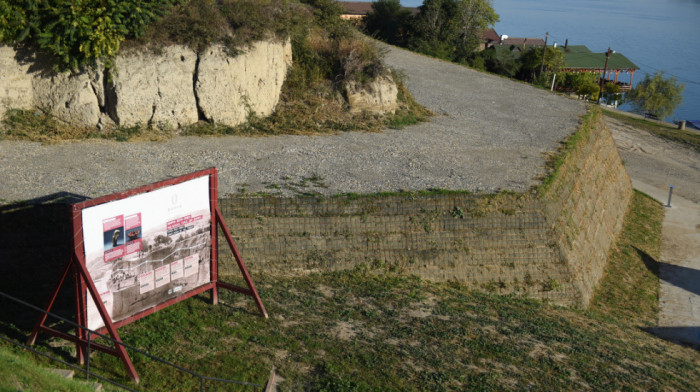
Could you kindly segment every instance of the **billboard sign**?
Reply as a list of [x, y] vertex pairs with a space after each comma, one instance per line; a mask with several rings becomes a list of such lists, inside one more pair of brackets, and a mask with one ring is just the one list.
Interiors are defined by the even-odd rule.
[[[71, 242], [71, 255], [44, 309], [50, 311], [69, 275], [73, 274], [76, 297], [76, 322], [82, 327], [75, 330], [75, 337], [46, 324], [48, 313], [41, 313], [28, 340], [29, 345], [34, 344], [40, 331], [75, 342], [77, 359], [82, 363], [91, 348], [120, 357], [131, 379], [138, 382], [138, 375], [117, 331], [119, 327], [171, 305], [210, 290], [212, 304], [217, 304], [219, 288], [251, 296], [263, 316], [269, 317], [218, 207], [218, 181], [216, 168], [211, 168], [137, 188], [71, 205], [73, 236]], [[245, 286], [238, 286], [220, 280], [218, 273], [218, 229], [223, 234], [245, 282]], [[85, 327], [107, 333], [115, 342], [114, 347], [91, 341], [97, 337], [86, 332]]]
[[[96, 287], [112, 321], [117, 322], [209, 283], [211, 279], [211, 213], [210, 207], [209, 176], [204, 176], [166, 187], [82, 209], [82, 229], [86, 268]], [[87, 327], [95, 330], [103, 327], [104, 323], [94, 302], [87, 297]]]

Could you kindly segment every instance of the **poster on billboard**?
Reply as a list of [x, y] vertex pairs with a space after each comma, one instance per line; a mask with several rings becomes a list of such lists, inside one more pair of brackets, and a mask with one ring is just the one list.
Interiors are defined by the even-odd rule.
[[[184, 182], [86, 208], [82, 210], [82, 223], [86, 268], [97, 289], [110, 317], [113, 322], [120, 321], [211, 282], [211, 220], [209, 177], [204, 176]], [[91, 297], [87, 294], [87, 327], [94, 330], [103, 327], [104, 323]]]

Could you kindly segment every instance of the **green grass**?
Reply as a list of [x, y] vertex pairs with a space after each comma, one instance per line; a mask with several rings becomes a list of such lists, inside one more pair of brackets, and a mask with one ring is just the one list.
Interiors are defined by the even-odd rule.
[[594, 106], [589, 106], [586, 114], [582, 117], [581, 124], [577, 130], [562, 142], [557, 152], [548, 157], [546, 165], [549, 171], [548, 175], [543, 178], [541, 183], [537, 188], [538, 194], [546, 194], [559, 176], [559, 169], [567, 160], [582, 140], [587, 140], [593, 128], [599, 125], [601, 117], [601, 112], [599, 108]]
[[[656, 323], [658, 298], [657, 262], [660, 252], [662, 206], [638, 191], [634, 194], [622, 230], [589, 310], [570, 309], [535, 300], [474, 292], [457, 283], [434, 283], [391, 272], [381, 261], [349, 271], [320, 273], [296, 277], [253, 275], [271, 319], [261, 319], [251, 299], [238, 294], [221, 292], [222, 304], [212, 307], [204, 296], [187, 300], [120, 329], [120, 334], [128, 343], [202, 374], [264, 384], [273, 365], [286, 380], [281, 390], [363, 391], [368, 390], [408, 391], [421, 390], [695, 390], [700, 383], [700, 357], [696, 351], [656, 338], [643, 329]], [[143, 381], [138, 387], [158, 391], [197, 389], [197, 380], [174, 372], [139, 355], [131, 355]], [[100, 374], [125, 380], [121, 363], [113, 357], [95, 353], [91, 367]], [[70, 353], [71, 344], [55, 350], [40, 344], [41, 349]], [[209, 385], [213, 391], [224, 387]]]
[[[416, 390], [694, 390], [700, 383], [700, 357], [697, 352], [654, 337], [642, 329], [655, 323], [658, 282], [654, 265], [659, 253], [660, 220], [663, 214], [661, 206], [641, 193], [635, 193], [619, 242], [613, 251], [603, 279], [588, 310], [569, 309], [534, 300], [477, 293], [457, 283], [432, 283], [413, 277], [391, 273], [380, 263], [343, 272], [321, 273], [298, 277], [253, 276], [271, 319], [260, 318], [251, 299], [223, 291], [223, 304], [213, 307], [204, 296], [188, 300], [120, 329], [124, 341], [203, 374], [264, 384], [272, 365], [286, 379], [282, 390], [364, 391], [369, 390], [407, 391]], [[193, 390], [197, 381], [174, 373], [138, 355], [132, 356], [142, 377], [141, 387], [151, 390]], [[97, 354], [92, 363], [94, 369], [115, 377], [125, 377], [120, 363], [112, 357]]]
[[33, 358], [25, 352], [15, 352], [10, 347], [6, 347], [4, 342], [0, 344], [0, 392], [33, 391], [53, 391], [90, 392], [94, 392], [94, 388], [78, 381], [65, 379], [51, 372], [46, 368], [37, 365]]
[[665, 125], [643, 119], [633, 117], [620, 113], [603, 109], [603, 115], [616, 119], [636, 128], [644, 130], [656, 136], [679, 143], [700, 152], [700, 133], [684, 130], [679, 130], [675, 127], [670, 125]]
[[658, 303], [658, 263], [661, 253], [661, 234], [664, 211], [663, 206], [658, 201], [636, 190], [625, 218], [624, 228], [619, 237], [615, 247], [611, 250], [606, 270], [599, 287], [591, 303], [591, 309], [624, 320], [646, 326], [653, 326], [657, 323]]

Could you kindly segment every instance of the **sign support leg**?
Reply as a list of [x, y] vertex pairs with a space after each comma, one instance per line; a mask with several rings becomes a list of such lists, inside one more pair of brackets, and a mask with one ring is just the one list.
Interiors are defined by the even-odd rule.
[[217, 285], [231, 290], [236, 291], [252, 296], [259, 310], [265, 318], [269, 317], [244, 263], [234, 242], [230, 232], [224, 221], [220, 211], [218, 208], [215, 210], [216, 220], [220, 226], [223, 232], [231, 250], [232, 250], [238, 266], [248, 287], [248, 290], [242, 290], [232, 285], [217, 281]]
[[[50, 312], [50, 311], [56, 300], [59, 292], [69, 273], [72, 269], [74, 264], [74, 260], [73, 258], [67, 263], [59, 280], [48, 300], [44, 308], [46, 312]], [[28, 338], [27, 344], [31, 346], [35, 343], [38, 333], [43, 326], [48, 316], [48, 313], [42, 313], [39, 318]]]

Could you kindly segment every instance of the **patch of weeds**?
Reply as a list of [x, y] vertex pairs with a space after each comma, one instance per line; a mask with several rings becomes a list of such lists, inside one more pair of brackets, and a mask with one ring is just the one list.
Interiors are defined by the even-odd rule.
[[140, 140], [146, 140], [153, 141], [162, 140], [172, 137], [172, 132], [139, 125], [129, 126], [114, 126], [108, 127], [103, 130], [98, 130], [92, 127], [84, 127], [76, 126], [63, 122], [45, 111], [39, 110], [30, 110], [8, 109], [2, 121], [5, 130], [0, 130], [0, 139], [13, 140], [27, 140], [50, 144], [66, 141], [84, 140], [97, 138], [122, 142]]
[[2, 139], [15, 140], [24, 140], [35, 141], [48, 144], [69, 140], [75, 140], [96, 137], [96, 132], [90, 130], [86, 128], [74, 127], [61, 121], [44, 111], [40, 110], [30, 110], [8, 109], [5, 114], [2, 120], [3, 127], [0, 130], [0, 135]]
[[561, 288], [562, 287], [561, 283], [556, 280], [557, 279], [550, 278], [550, 279], [543, 283], [543, 288], [542, 286], [543, 291], [554, 291]]
[[585, 142], [596, 127], [601, 126], [602, 116], [602, 110], [598, 107], [589, 106], [588, 111], [583, 117], [578, 129], [563, 142], [557, 152], [547, 157], [547, 166], [549, 173], [542, 181], [542, 183], [536, 188], [539, 195], [546, 194], [551, 188], [559, 176], [560, 168], [575, 151], [579, 143]]
[[529, 272], [525, 274], [524, 280], [526, 285], [530, 287], [532, 287], [535, 283], [535, 282], [531, 274]]
[[328, 187], [324, 182], [322, 177], [316, 173], [313, 173], [311, 176], [305, 179], [306, 180], [310, 181], [314, 186], [322, 188], [326, 188]]
[[464, 213], [460, 207], [456, 206], [455, 206], [451, 212], [451, 215], [456, 218], [463, 219], [464, 217]]
[[500, 212], [505, 215], [510, 216], [515, 215], [515, 209], [509, 208], [507, 209], [500, 209]]

